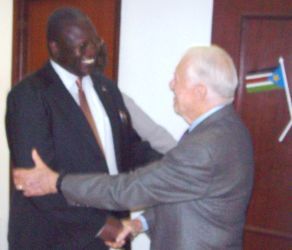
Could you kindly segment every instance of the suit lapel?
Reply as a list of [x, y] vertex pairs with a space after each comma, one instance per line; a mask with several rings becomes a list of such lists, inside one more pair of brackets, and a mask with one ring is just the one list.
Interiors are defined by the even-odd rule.
[[49, 63], [45, 67], [40, 74], [43, 80], [45, 81], [47, 86], [46, 95], [48, 95], [48, 100], [54, 100], [54, 106], [58, 108], [59, 112], [61, 112], [62, 116], [70, 122], [77, 131], [77, 133], [81, 136], [80, 140], [86, 140], [95, 154], [97, 153], [102, 154], [102, 153], [96, 141], [93, 133], [85, 117], [80, 109], [78, 105], [75, 101], [62, 82]]

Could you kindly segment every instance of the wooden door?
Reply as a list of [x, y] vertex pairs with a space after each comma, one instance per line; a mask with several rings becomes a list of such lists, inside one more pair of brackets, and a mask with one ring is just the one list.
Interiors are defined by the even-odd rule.
[[24, 77], [23, 76], [32, 72], [39, 68], [47, 61], [48, 57], [46, 38], [46, 25], [48, 17], [54, 10], [60, 7], [69, 6], [78, 8], [89, 16], [96, 28], [99, 35], [104, 39], [107, 46], [108, 54], [108, 63], [104, 73], [111, 79], [117, 80], [119, 40], [120, 14], [120, 0], [14, 0], [14, 14], [13, 65], [13, 80], [14, 84]]
[[255, 157], [255, 180], [253, 194], [248, 211], [247, 222], [245, 227], [244, 250], [278, 250], [292, 249], [292, 128], [288, 133], [283, 142], [278, 141], [279, 136], [291, 118], [289, 114], [286, 96], [284, 89], [255, 93], [247, 93], [245, 81], [245, 76], [249, 72], [277, 66], [279, 56], [283, 56], [290, 89], [292, 89], [292, 0], [272, 0], [268, 1], [256, 0], [214, 0], [214, 8], [212, 42], [225, 48], [233, 57], [237, 66], [239, 75], [239, 86], [235, 103], [237, 110], [250, 130], [253, 138]]

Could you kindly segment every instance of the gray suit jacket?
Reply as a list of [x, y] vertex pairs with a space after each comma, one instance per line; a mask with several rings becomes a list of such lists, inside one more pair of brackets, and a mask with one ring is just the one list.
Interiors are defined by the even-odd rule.
[[245, 214], [252, 188], [253, 174], [253, 159], [251, 139], [247, 130], [230, 104], [209, 117], [181, 140], [175, 148], [167, 153], [163, 159], [131, 173], [116, 176], [100, 175], [69, 175], [64, 178], [61, 186], [64, 196], [70, 204], [81, 204], [100, 208], [117, 210], [146, 208], [145, 217], [150, 226], [151, 250], [158, 250], [236, 249], [242, 249], [242, 235], [245, 218]]

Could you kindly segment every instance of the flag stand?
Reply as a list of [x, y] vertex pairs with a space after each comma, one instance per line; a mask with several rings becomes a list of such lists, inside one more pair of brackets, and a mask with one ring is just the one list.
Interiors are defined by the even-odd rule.
[[280, 142], [282, 142], [291, 128], [292, 126], [292, 105], [291, 98], [288, 81], [287, 78], [284, 64], [284, 60], [283, 57], [280, 57], [279, 60], [279, 62], [283, 76], [285, 93], [287, 101], [288, 107], [289, 112], [290, 120], [279, 137], [278, 140]]
[[292, 118], [289, 123], [288, 123], [283, 131], [279, 137], [278, 141], [281, 142], [282, 142], [290, 129], [291, 129], [292, 125]]

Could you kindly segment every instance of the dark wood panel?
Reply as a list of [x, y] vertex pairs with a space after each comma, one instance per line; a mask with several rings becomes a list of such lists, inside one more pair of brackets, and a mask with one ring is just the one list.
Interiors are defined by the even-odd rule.
[[250, 130], [253, 138], [255, 157], [255, 178], [253, 194], [248, 210], [247, 223], [245, 228], [244, 249], [249, 250], [256, 250], [261, 249], [270, 250], [279, 249], [284, 250], [292, 249], [292, 192], [291, 188], [292, 172], [292, 131], [290, 131], [282, 143], [278, 143], [278, 138], [290, 118], [284, 89], [252, 94], [247, 93], [244, 78], [248, 72], [277, 66], [279, 56], [283, 56], [285, 60], [286, 71], [291, 92], [292, 85], [292, 1], [284, 0], [279, 1], [273, 0], [269, 1], [253, 0], [214, 0], [214, 8], [212, 41], [226, 49], [233, 57], [237, 66], [239, 74], [239, 86], [235, 103], [237, 110]]
[[252, 15], [272, 15], [276, 16], [281, 15], [281, 16], [290, 15], [291, 17], [292, 9], [292, 0], [271, 0], [267, 1], [259, 0], [214, 0], [213, 18], [212, 35], [212, 42], [217, 44], [221, 46], [227, 50], [233, 57], [237, 66], [239, 66], [240, 54], [239, 56], [240, 38], [240, 24], [243, 16]]
[[273, 231], [272, 231], [257, 229], [251, 228], [253, 229], [247, 229], [245, 232], [245, 236], [244, 249], [253, 250], [290, 250], [291, 248], [291, 239], [292, 241], [291, 235], [287, 235]]
[[24, 73], [25, 68], [26, 56], [27, 39], [26, 38], [27, 34], [26, 33], [26, 22], [27, 18], [26, 3], [25, 1], [18, 1], [14, 0], [13, 23], [13, 56], [12, 61], [13, 59], [12, 68], [12, 83], [14, 84], [21, 79]]
[[19, 1], [15, 0], [14, 21], [14, 57], [15, 59], [13, 65], [13, 82], [19, 81], [25, 74], [30, 73], [40, 67], [45, 62], [48, 57], [46, 39], [46, 27], [47, 19], [54, 9], [65, 6], [77, 7], [86, 13], [92, 20], [100, 36], [104, 39], [108, 49], [108, 64], [105, 70], [105, 74], [109, 77], [116, 80], [117, 78], [119, 43], [120, 11], [120, 0], [85, 0], [81, 1], [77, 0], [33, 0]]
[[[290, 118], [284, 89], [250, 94], [247, 93], [244, 83], [244, 77], [246, 73], [254, 70], [258, 70], [277, 65], [279, 56], [283, 56], [288, 69], [292, 67], [292, 24], [292, 18], [284, 17], [283, 18], [266, 16], [252, 16], [248, 17], [244, 17], [241, 25], [242, 29], [241, 42], [241, 62], [240, 69], [241, 89], [237, 103], [241, 116], [251, 131], [254, 143], [255, 155], [255, 180], [254, 191], [250, 206], [248, 217], [248, 223], [270, 229], [277, 230], [284, 232], [292, 232], [292, 220], [291, 179], [287, 177], [292, 176], [291, 160], [292, 158], [292, 131], [287, 135], [283, 143], [278, 143], [278, 138]], [[288, 79], [292, 79], [292, 72], [287, 72]]]

